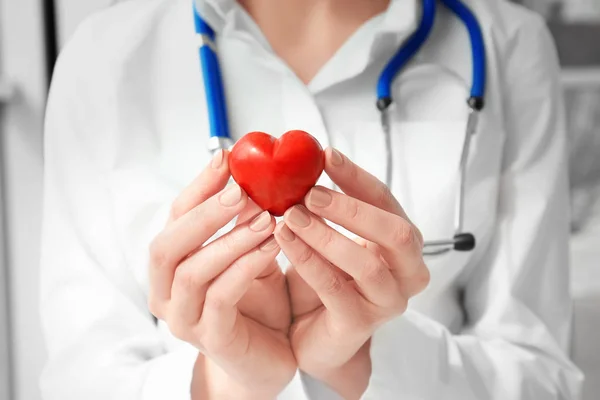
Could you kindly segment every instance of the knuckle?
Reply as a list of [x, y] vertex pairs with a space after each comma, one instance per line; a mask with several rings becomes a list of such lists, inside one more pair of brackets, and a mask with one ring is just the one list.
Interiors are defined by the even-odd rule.
[[149, 247], [150, 259], [152, 266], [160, 268], [166, 265], [168, 261], [168, 253], [164, 238], [160, 235], [153, 239]]
[[422, 250], [424, 243], [424, 238], [422, 233], [421, 230], [414, 226], [413, 227], [420, 245], [420, 250]]
[[423, 263], [419, 270], [409, 276], [406, 277], [400, 287], [402, 292], [405, 296], [410, 297], [414, 296], [425, 290], [429, 284], [431, 279], [430, 271]]
[[320, 239], [320, 244], [323, 249], [330, 247], [334, 240], [334, 232], [331, 228], [327, 227], [323, 232]]
[[170, 210], [170, 215], [173, 219], [177, 219], [182, 216], [186, 211], [183, 202], [180, 200], [175, 200], [172, 204]]
[[188, 292], [198, 291], [203, 284], [199, 275], [194, 272], [195, 268], [189, 268], [179, 267], [175, 272], [174, 283], [178, 288], [178, 290], [182, 290]]
[[324, 292], [330, 295], [335, 295], [339, 294], [342, 290], [344, 286], [344, 282], [342, 280], [339, 276], [335, 274], [330, 274], [332, 275], [328, 276], [323, 285]]
[[382, 183], [382, 184], [377, 185], [377, 197], [376, 197], [380, 205], [381, 204], [392, 204], [396, 201], [393, 195], [388, 186]]
[[348, 218], [351, 219], [355, 219], [359, 217], [360, 210], [360, 206], [357, 200], [351, 198], [347, 201], [345, 213]]
[[189, 327], [185, 325], [178, 321], [172, 321], [168, 323], [169, 330], [173, 336], [180, 340], [186, 341], [190, 341], [191, 337], [191, 331]]
[[219, 311], [225, 309], [227, 303], [225, 298], [222, 294], [218, 293], [214, 290], [209, 289], [207, 292], [204, 307], [218, 312]]
[[407, 221], [401, 218], [398, 218], [395, 224], [391, 234], [391, 239], [392, 245], [402, 247], [410, 245], [414, 242], [415, 238], [415, 232], [413, 226]]
[[415, 228], [417, 232], [417, 235], [419, 239], [419, 243], [421, 244], [421, 249], [419, 250], [422, 250], [425, 243], [425, 239], [423, 237], [423, 232], [421, 232], [421, 230], [417, 228]]
[[237, 260], [228, 268], [230, 272], [240, 278], [240, 280], [246, 281], [251, 280], [256, 277], [252, 275], [254, 269], [252, 266], [251, 261], [247, 260], [246, 257], [241, 257], [243, 258]]
[[356, 181], [360, 174], [360, 172], [357, 165], [353, 163], [350, 163], [350, 166], [348, 172], [348, 176], [350, 180], [355, 181]]
[[365, 264], [362, 270], [361, 279], [364, 283], [365, 282], [378, 285], [384, 283], [387, 278], [387, 267], [379, 259], [375, 260], [371, 260]]
[[393, 316], [401, 315], [404, 314], [408, 307], [408, 301], [406, 297], [402, 296], [397, 296], [396, 300], [394, 303], [392, 311]]
[[231, 231], [227, 234], [226, 234], [220, 238], [223, 247], [224, 247], [225, 251], [232, 251], [239, 247], [239, 245], [241, 242], [240, 234], [240, 230], [239, 229]]
[[315, 252], [309, 247], [307, 246], [299, 253], [298, 257], [298, 261], [302, 264], [306, 264], [310, 262], [313, 258], [315, 256]]
[[417, 275], [415, 279], [415, 283], [416, 293], [422, 292], [422, 291], [426, 289], [430, 282], [431, 278], [430, 272], [428, 268], [425, 266], [423, 266], [420, 271]]

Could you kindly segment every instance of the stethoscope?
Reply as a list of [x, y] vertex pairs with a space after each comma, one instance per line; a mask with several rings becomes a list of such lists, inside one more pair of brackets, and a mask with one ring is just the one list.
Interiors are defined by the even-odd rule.
[[[480, 25], [472, 12], [459, 0], [439, 0], [463, 22], [469, 33], [472, 55], [472, 87], [467, 102], [469, 109], [465, 138], [463, 143], [459, 167], [459, 181], [457, 186], [454, 225], [454, 236], [448, 239], [424, 242], [423, 255], [439, 255], [452, 250], [459, 251], [470, 251], [474, 249], [476, 242], [474, 235], [463, 230], [466, 173], [472, 134], [475, 135], [479, 114], [484, 106], [484, 99], [486, 79], [486, 60], [485, 47]], [[215, 31], [203, 20], [194, 3], [194, 20], [199, 46], [199, 52], [207, 101], [210, 129], [209, 150], [213, 152], [222, 149], [229, 149], [233, 144], [229, 130], [224, 90], [215, 41]], [[423, 0], [423, 9], [421, 21], [417, 29], [413, 34], [391, 59], [382, 71], [377, 84], [377, 107], [381, 116], [381, 125], [385, 136], [387, 165], [386, 172], [386, 183], [390, 187], [392, 177], [393, 165], [391, 142], [390, 107], [393, 103], [392, 84], [395, 78], [422, 47], [429, 36], [434, 23], [437, 5], [436, 0]]]

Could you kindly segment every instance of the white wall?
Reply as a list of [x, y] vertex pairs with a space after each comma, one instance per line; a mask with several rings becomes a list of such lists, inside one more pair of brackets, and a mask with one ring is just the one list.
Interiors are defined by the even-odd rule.
[[0, 170], [4, 177], [4, 194], [7, 232], [5, 232], [8, 270], [12, 359], [13, 395], [12, 400], [39, 400], [38, 377], [45, 359], [45, 351], [41, 335], [38, 311], [38, 269], [42, 182], [42, 123], [46, 91], [45, 64], [42, 31], [42, 0], [0, 0], [0, 71], [11, 79], [18, 89], [16, 100], [4, 108], [0, 129], [2, 145]]
[[[42, 0], [0, 0], [0, 75], [9, 77], [18, 90], [16, 99], [3, 109], [0, 121], [0, 170], [4, 178], [4, 199], [5, 221], [6, 262], [8, 271], [10, 330], [12, 361], [12, 400], [39, 400], [39, 376], [46, 359], [45, 348], [40, 330], [38, 306], [38, 290], [39, 240], [41, 216], [42, 179], [43, 120], [47, 85], [46, 80], [43, 35]], [[113, 0], [56, 0], [59, 41], [61, 45], [71, 36], [80, 22], [89, 14], [110, 4]], [[7, 386], [2, 380], [2, 361], [7, 362], [5, 357], [0, 362], [0, 400], [8, 400]], [[0, 357], [2, 357], [2, 341], [5, 336], [0, 329]], [[0, 291], [4, 291], [3, 274], [0, 270]], [[2, 303], [0, 299], [0, 324], [3, 324]], [[2, 263], [2, 251], [0, 248], [0, 268], [4, 267]]]

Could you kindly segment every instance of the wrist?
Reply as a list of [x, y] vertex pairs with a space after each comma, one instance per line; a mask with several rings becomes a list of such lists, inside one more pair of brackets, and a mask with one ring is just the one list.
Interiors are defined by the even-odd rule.
[[262, 388], [255, 388], [246, 386], [237, 381], [230, 376], [221, 368], [215, 363], [200, 353], [195, 365], [192, 386], [192, 400], [275, 400], [279, 391]]
[[369, 339], [350, 360], [343, 365], [326, 371], [321, 371], [315, 375], [311, 374], [310, 375], [326, 384], [346, 400], [357, 400], [361, 398], [367, 389], [371, 375], [370, 339]]

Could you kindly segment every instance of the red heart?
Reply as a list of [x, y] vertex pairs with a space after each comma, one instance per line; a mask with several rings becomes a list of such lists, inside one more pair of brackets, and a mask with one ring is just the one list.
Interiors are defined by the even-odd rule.
[[317, 140], [305, 131], [294, 130], [286, 133], [277, 139], [270, 135], [262, 132], [252, 132], [247, 134], [236, 143], [231, 152], [229, 159], [229, 165], [232, 176], [240, 186], [258, 206], [276, 216], [282, 216], [288, 208], [301, 202], [306, 193], [315, 185], [324, 168], [324, 154], [322, 148]]

